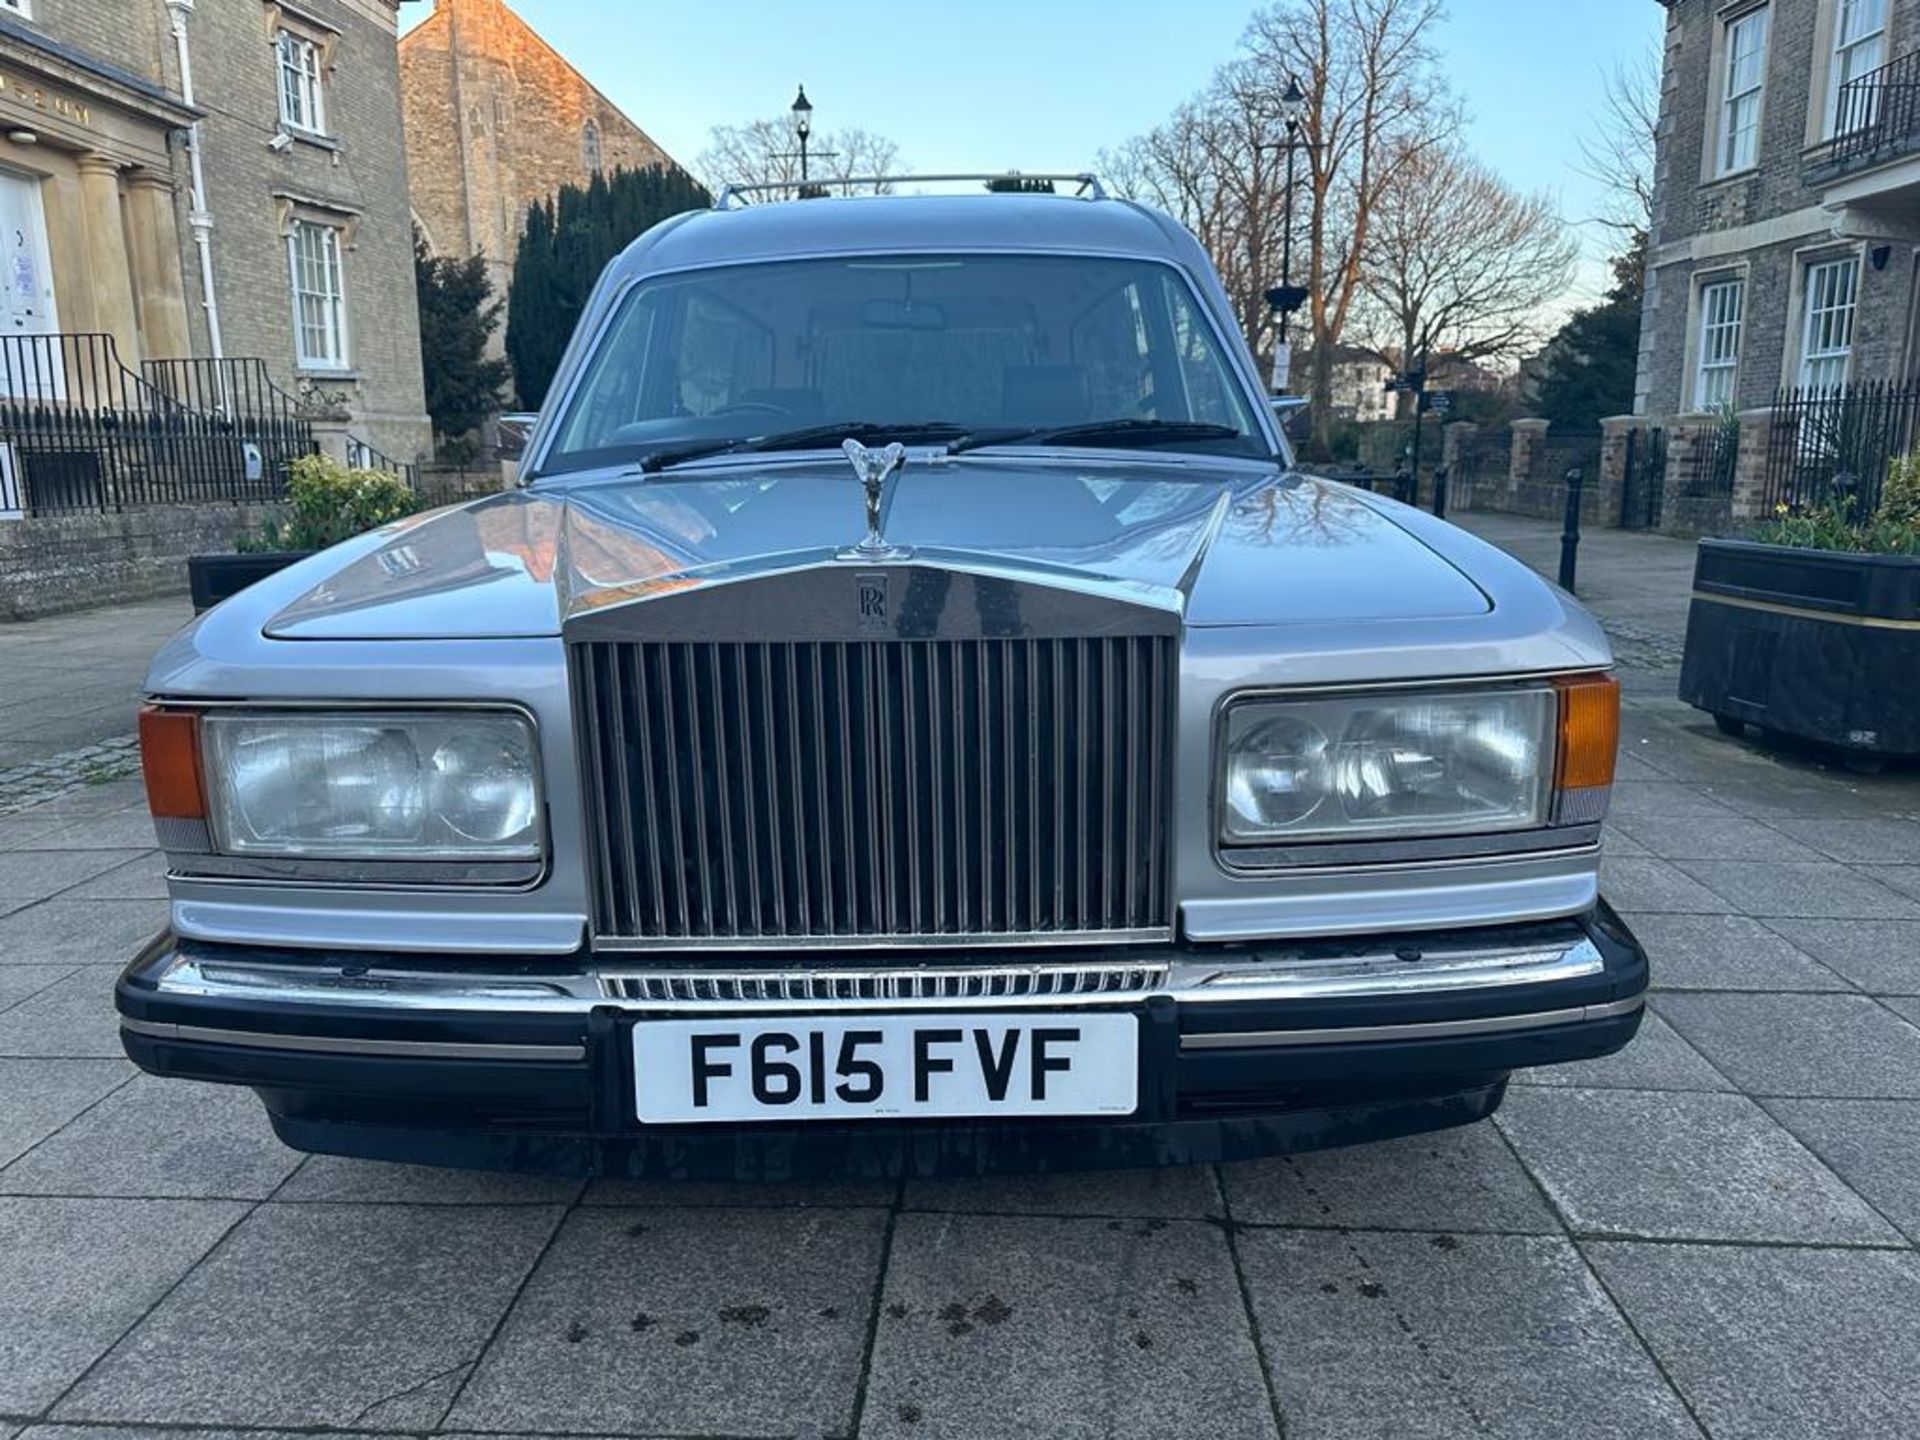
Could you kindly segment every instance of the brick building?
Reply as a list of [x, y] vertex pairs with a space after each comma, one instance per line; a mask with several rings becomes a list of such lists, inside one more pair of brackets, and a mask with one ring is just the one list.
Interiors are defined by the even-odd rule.
[[1920, 370], [1915, 297], [1920, 291], [1920, 9], [1918, 0], [1659, 0], [1668, 11], [1650, 255], [1635, 409], [1651, 417], [1758, 409], [1785, 386], [1824, 390], [1858, 381], [1908, 381]]
[[432, 14], [400, 39], [400, 63], [413, 213], [429, 245], [437, 254], [486, 256], [498, 296], [506, 294], [517, 242], [528, 207], [548, 199], [567, 183], [586, 184], [596, 172], [674, 164], [658, 145], [500, 0], [437, 0]]
[[[339, 433], [407, 461], [427, 447], [398, 88], [396, 0], [98, 0], [0, 0], [0, 239], [6, 247], [0, 338], [0, 399], [80, 402], [102, 366], [117, 361], [115, 405], [140, 410], [156, 388], [176, 392], [194, 414], [245, 403], [236, 388], [257, 386], [304, 412], [326, 414]], [[3, 436], [6, 474], [31, 445]], [[123, 508], [129, 494], [101, 489], [97, 508]], [[189, 357], [229, 363], [169, 371], [166, 364]]]

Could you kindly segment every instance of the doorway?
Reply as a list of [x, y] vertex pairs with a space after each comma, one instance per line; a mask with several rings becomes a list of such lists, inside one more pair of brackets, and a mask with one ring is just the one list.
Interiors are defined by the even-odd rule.
[[12, 399], [57, 400], [64, 396], [64, 356], [57, 336], [58, 326], [40, 180], [0, 169], [0, 393]]

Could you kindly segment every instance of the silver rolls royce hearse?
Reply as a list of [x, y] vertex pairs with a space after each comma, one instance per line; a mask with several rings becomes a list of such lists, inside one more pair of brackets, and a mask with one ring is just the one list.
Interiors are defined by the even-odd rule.
[[1635, 1034], [1648, 976], [1643, 952], [1596, 892], [1619, 712], [1607, 641], [1577, 604], [1495, 549], [1412, 508], [1297, 471], [1207, 256], [1178, 224], [1078, 179], [1064, 192], [777, 199], [736, 193], [644, 233], [604, 274], [558, 373], [514, 491], [401, 521], [297, 564], [201, 617], [157, 656], [141, 723], [149, 800], [170, 870], [170, 925], [127, 968], [116, 995], [127, 1053], [152, 1073], [252, 1086], [289, 1145], [401, 1161], [666, 1176], [1044, 1168], [1197, 1160], [1357, 1141], [1484, 1118], [1515, 1069], [1609, 1054]]

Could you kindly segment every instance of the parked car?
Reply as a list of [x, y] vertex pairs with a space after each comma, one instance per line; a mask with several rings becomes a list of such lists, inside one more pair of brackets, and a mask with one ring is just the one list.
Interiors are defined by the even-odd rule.
[[640, 236], [598, 284], [529, 445], [521, 490], [393, 524], [289, 568], [194, 622], [155, 659], [141, 722], [148, 796], [170, 869], [171, 925], [128, 967], [116, 991], [127, 1053], [151, 1073], [254, 1086], [289, 1145], [389, 1160], [663, 1176], [1056, 1168], [1201, 1160], [1352, 1142], [1478, 1120], [1496, 1109], [1511, 1071], [1615, 1052], [1640, 1024], [1647, 962], [1596, 887], [1619, 715], [1607, 641], [1578, 604], [1502, 553], [1409, 507], [1296, 470], [1205, 253], [1173, 220], [1085, 185], [1081, 192], [722, 201]]

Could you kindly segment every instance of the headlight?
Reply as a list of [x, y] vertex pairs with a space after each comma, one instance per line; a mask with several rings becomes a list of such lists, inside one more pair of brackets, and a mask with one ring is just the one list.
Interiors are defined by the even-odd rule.
[[1224, 744], [1222, 839], [1228, 845], [1409, 835], [1434, 836], [1529, 828], [1550, 822], [1558, 701], [1553, 687], [1523, 689], [1375, 694], [1236, 704], [1228, 710]]
[[528, 860], [541, 854], [533, 734], [527, 719], [513, 713], [451, 710], [414, 713], [254, 714], [214, 711], [202, 716], [208, 813], [214, 849], [227, 855], [412, 860]]

